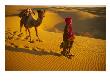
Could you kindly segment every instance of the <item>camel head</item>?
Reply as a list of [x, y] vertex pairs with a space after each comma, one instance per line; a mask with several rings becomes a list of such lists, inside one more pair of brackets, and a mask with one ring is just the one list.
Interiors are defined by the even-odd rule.
[[45, 10], [37, 10], [38, 14], [38, 17], [43, 19], [45, 16]]

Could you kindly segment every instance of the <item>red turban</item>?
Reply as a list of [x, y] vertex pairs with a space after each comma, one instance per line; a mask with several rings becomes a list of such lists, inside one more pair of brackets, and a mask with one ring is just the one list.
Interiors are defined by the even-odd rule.
[[67, 17], [66, 19], [65, 17], [65, 21], [67, 25], [72, 24], [72, 18], [71, 17]]

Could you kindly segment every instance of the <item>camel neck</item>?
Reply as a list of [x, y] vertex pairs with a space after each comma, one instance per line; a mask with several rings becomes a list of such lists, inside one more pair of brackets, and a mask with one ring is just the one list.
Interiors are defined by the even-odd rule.
[[37, 26], [39, 26], [42, 22], [43, 19], [41, 18], [39, 18], [35, 21], [37, 22], [36, 25]]

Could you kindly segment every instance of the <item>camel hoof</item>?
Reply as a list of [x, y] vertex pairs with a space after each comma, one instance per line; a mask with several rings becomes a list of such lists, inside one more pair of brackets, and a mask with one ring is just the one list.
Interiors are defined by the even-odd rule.
[[13, 34], [16, 35], [17, 31], [14, 31]]

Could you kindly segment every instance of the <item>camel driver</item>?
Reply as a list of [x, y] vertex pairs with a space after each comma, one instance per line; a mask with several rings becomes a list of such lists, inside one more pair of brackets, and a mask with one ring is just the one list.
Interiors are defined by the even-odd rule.
[[66, 24], [64, 30], [63, 38], [63, 42], [61, 43], [60, 48], [63, 48], [63, 51], [61, 51], [61, 54], [65, 55], [63, 56], [68, 56], [66, 55], [70, 53], [70, 48], [71, 50], [75, 37], [75, 35], [72, 30], [72, 18], [71, 17], [67, 17], [66, 19], [65, 17], [65, 22]]
[[27, 22], [30, 15], [34, 14], [35, 15], [34, 11], [30, 8], [29, 8], [22, 10], [19, 15], [20, 19], [21, 17], [20, 24], [20, 33], [23, 25], [23, 24]]
[[27, 8], [26, 11], [27, 12], [26, 15], [28, 16], [34, 14], [35, 15], [34, 11], [30, 8]]
[[28, 8], [23, 10], [22, 10], [19, 15], [19, 16], [21, 19], [24, 15], [27, 16], [34, 14], [35, 15], [34, 11], [30, 8]]

